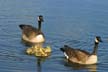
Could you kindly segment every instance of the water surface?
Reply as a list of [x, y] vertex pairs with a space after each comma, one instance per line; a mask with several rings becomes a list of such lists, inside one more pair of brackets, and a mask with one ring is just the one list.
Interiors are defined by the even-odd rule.
[[[101, 72], [107, 72], [108, 68], [108, 41], [108, 14], [108, 1], [106, 0], [0, 0], [0, 72], [74, 72], [72, 71], [79, 72], [90, 72], [94, 71]], [[42, 26], [42, 31], [44, 32], [46, 39], [44, 46], [49, 45], [51, 45], [52, 49], [52, 53], [51, 56], [46, 59], [39, 59], [32, 56], [25, 55], [25, 51], [27, 47], [21, 43], [21, 31], [18, 26], [20, 24], [29, 24], [35, 26], [37, 26], [37, 18], [35, 18], [39, 15], [43, 15], [44, 17], [44, 22]], [[96, 36], [101, 36], [103, 40], [103, 43], [100, 43], [98, 51], [98, 64], [95, 65], [83, 66], [72, 65], [66, 62], [64, 58], [63, 53], [58, 49], [61, 48], [65, 44], [75, 48], [79, 48], [87, 51], [92, 52], [94, 43], [94, 37]]]

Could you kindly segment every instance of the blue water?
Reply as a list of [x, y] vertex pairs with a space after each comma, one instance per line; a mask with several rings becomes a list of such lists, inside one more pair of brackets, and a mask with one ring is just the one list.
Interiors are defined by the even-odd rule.
[[[108, 5], [108, 1], [106, 0], [0, 0], [0, 72], [90, 72], [94, 71], [101, 72], [107, 72], [108, 70], [108, 31]], [[25, 54], [25, 50], [28, 47], [21, 43], [21, 31], [18, 26], [20, 24], [29, 24], [35, 26], [37, 26], [37, 16], [39, 15], [43, 15], [44, 17], [44, 22], [42, 26], [42, 30], [45, 35], [46, 39], [44, 46], [50, 45], [52, 48], [52, 52], [51, 56], [45, 59], [41, 60], [33, 56], [29, 56]], [[79, 48], [87, 51], [92, 52], [94, 43], [94, 37], [96, 36], [101, 36], [104, 43], [100, 43], [98, 50], [98, 62], [96, 65], [82, 66], [71, 65], [69, 64], [65, 61], [63, 53], [58, 49], [62, 47], [65, 44], [75, 48]]]

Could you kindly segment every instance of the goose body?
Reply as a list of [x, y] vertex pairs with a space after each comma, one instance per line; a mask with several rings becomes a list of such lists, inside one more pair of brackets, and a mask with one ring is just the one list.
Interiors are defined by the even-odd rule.
[[98, 60], [97, 54], [97, 50], [99, 42], [101, 42], [101, 41], [100, 37], [97, 36], [95, 40], [95, 44], [94, 49], [92, 53], [90, 53], [86, 51], [79, 49], [72, 48], [66, 45], [65, 44], [63, 48], [60, 48], [60, 49], [64, 54], [66, 58], [67, 59], [71, 62], [81, 64], [87, 64], [85, 65], [92, 64], [96, 64]]
[[[22, 35], [22, 39], [25, 41], [32, 43], [41, 43], [45, 41], [44, 34], [42, 32], [38, 32], [38, 31], [35, 27], [33, 31], [33, 26], [32, 28], [27, 25], [25, 26], [28, 26], [28, 29], [24, 29]], [[29, 30], [29, 28], [30, 28], [30, 29]], [[27, 33], [26, 34], [26, 32], [27, 32]]]
[[22, 32], [22, 39], [27, 42], [34, 43], [43, 43], [45, 40], [44, 35], [41, 30], [41, 22], [43, 22], [43, 18], [44, 17], [40, 16], [38, 18], [38, 28], [36, 28], [30, 25], [22, 24], [18, 26], [21, 28]]

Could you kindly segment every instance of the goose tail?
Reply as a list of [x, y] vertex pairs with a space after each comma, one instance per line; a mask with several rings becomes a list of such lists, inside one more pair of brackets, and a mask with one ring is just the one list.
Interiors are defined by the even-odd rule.
[[64, 47], [59, 49], [63, 52], [65, 52], [68, 47], [69, 49], [69, 46], [68, 45], [64, 45]]
[[19, 26], [22, 30], [25, 26], [24, 24], [20, 24]]
[[64, 52], [65, 52], [65, 49], [64, 48], [60, 48], [61, 51]]

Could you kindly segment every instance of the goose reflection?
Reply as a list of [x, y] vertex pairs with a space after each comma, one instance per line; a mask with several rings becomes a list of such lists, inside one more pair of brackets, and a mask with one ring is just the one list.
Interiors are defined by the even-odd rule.
[[41, 59], [39, 58], [37, 58], [37, 72], [41, 72]]
[[42, 72], [42, 63], [45, 62], [46, 58], [41, 57], [37, 57], [37, 63], [36, 61], [37, 67], [37, 71], [35, 72]]
[[64, 66], [71, 67], [75, 70], [87, 69], [88, 71], [93, 72], [97, 72], [97, 64], [87, 65], [82, 65], [74, 63], [68, 62], [67, 61], [64, 65]]

